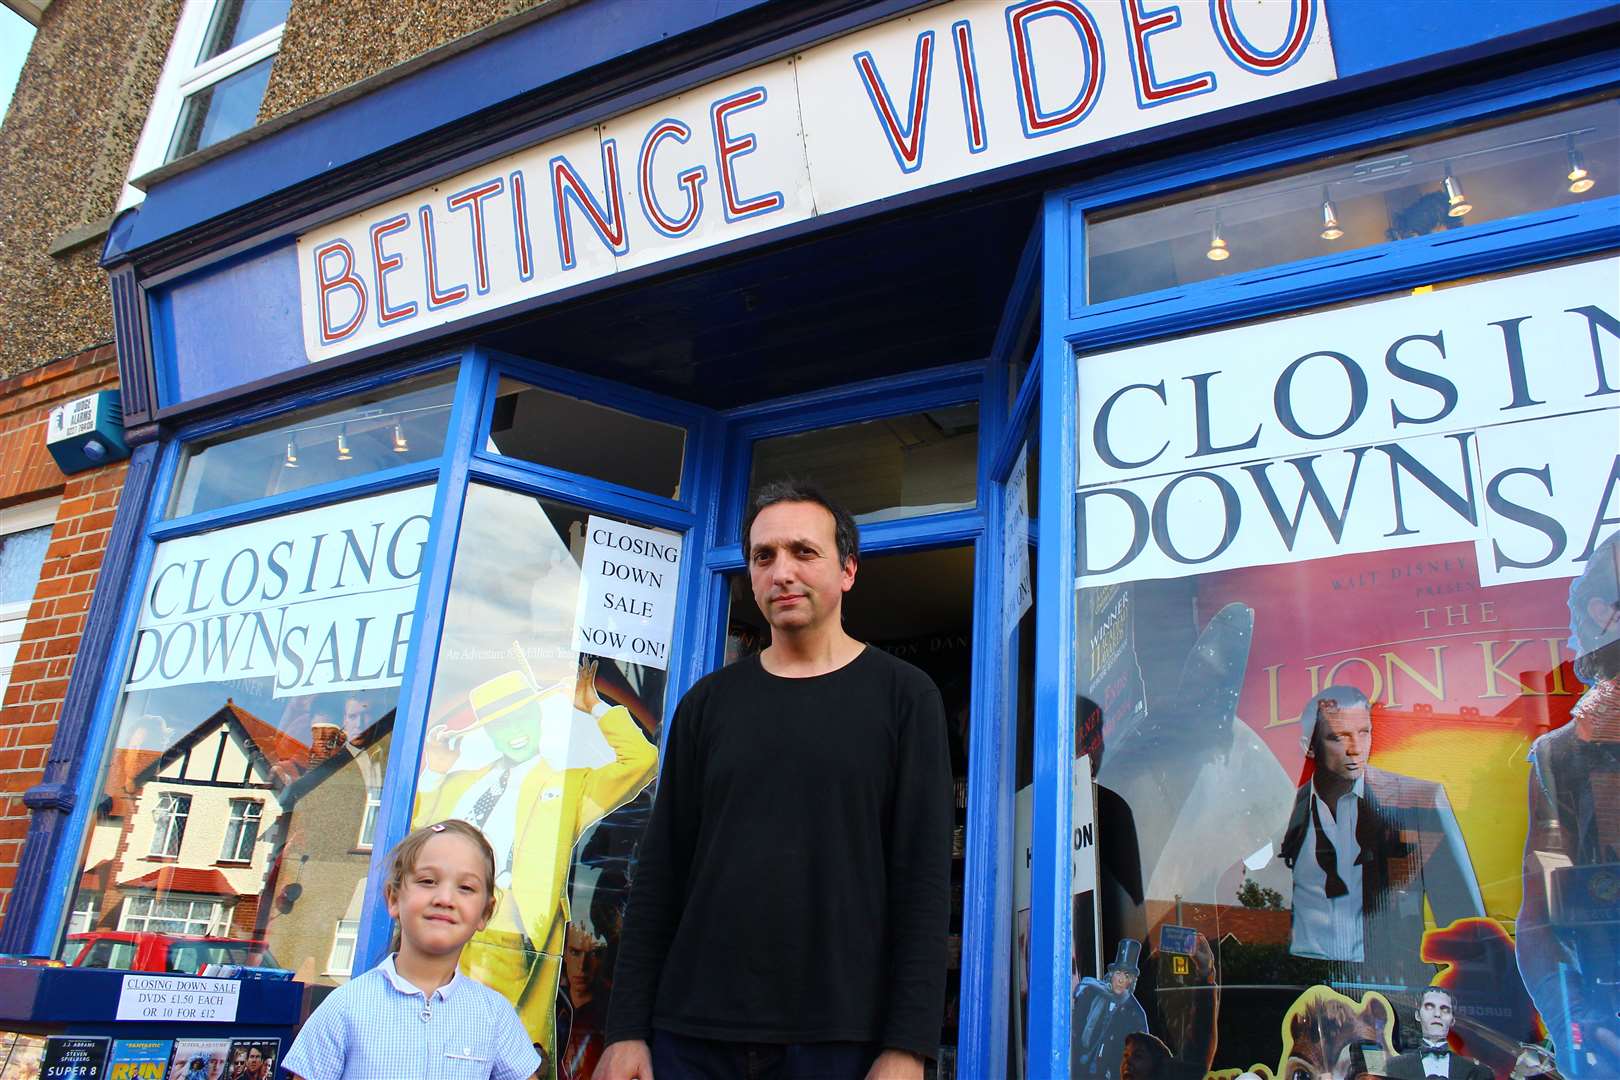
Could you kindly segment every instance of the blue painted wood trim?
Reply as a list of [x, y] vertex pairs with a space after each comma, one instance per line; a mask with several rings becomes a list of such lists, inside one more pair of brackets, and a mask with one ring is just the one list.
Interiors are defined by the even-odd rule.
[[1016, 716], [1006, 699], [1007, 641], [1001, 630], [1004, 589], [1002, 527], [1006, 473], [995, 471], [994, 464], [1025, 437], [1023, 427], [1009, 423], [1008, 376], [1040, 297], [1040, 226], [1031, 231], [1004, 310], [990, 361], [984, 365], [981, 393], [977, 496], [983, 530], [975, 546], [973, 650], [957, 1063], [959, 1076], [1005, 1076], [1011, 979], [1012, 888]]
[[148, 422], [157, 403], [147, 322], [145, 293], [132, 267], [126, 265], [111, 273], [109, 282], [114, 322], [114, 337], [118, 363], [122, 407], [126, 427], [136, 427]]
[[461, 358], [442, 468], [438, 472], [429, 534], [423, 549], [423, 575], [419, 586], [403, 680], [397, 702], [389, 759], [386, 766], [352, 972], [360, 973], [377, 964], [388, 953], [392, 927], [384, 896], [390, 850], [409, 832], [436, 659], [444, 620], [466, 492], [471, 454], [482, 432], [482, 403], [488, 375], [488, 360], [476, 350]]
[[146, 579], [139, 569], [143, 530], [158, 477], [159, 447], [150, 443], [134, 448], [74, 662], [41, 782], [22, 796], [32, 815], [0, 937], [0, 951], [44, 955], [52, 951], [78, 872], [83, 829], [73, 827], [93, 808], [107, 726], [104, 716], [118, 692], [105, 676], [123, 654], [121, 645], [140, 590], [128, 584]]
[[599, 481], [580, 478], [573, 474], [528, 462], [523, 462], [477, 452], [470, 462], [470, 479], [548, 498], [590, 511], [627, 517], [641, 524], [684, 531], [692, 526], [693, 513], [672, 505], [666, 500]]
[[1032, 909], [1031, 914], [1028, 1076], [1069, 1077], [1072, 936], [1070, 887], [1071, 774], [1074, 739], [1073, 586], [1075, 447], [1073, 408], [1076, 379], [1074, 359], [1062, 332], [1067, 301], [1068, 231], [1063, 199], [1048, 195], [1043, 206], [1045, 266], [1040, 403], [1039, 551], [1033, 587], [1042, 600], [1037, 609], [1031, 858]]

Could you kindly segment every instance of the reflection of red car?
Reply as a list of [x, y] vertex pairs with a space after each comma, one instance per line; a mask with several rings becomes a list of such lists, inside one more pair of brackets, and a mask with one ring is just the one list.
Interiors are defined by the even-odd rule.
[[207, 964], [233, 964], [257, 967], [276, 966], [263, 941], [175, 935], [149, 932], [95, 931], [68, 935], [63, 952], [64, 959], [72, 966], [198, 975]]

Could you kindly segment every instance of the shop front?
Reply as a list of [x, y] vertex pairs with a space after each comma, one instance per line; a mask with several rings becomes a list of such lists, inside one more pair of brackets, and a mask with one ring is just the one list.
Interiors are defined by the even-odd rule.
[[[1620, 509], [1620, 123], [1613, 5], [1477, 5], [1472, 22], [1396, 3], [957, 3], [824, 5], [716, 19], [531, 86], [510, 56], [588, 54], [635, 7], [650, 39], [676, 6], [578, 4], [316, 111], [158, 182], [108, 241], [132, 464], [101, 586], [34, 821], [4, 943], [78, 967], [195, 976], [218, 964], [289, 973], [311, 1003], [388, 952], [384, 855], [413, 825], [453, 816], [477, 821], [498, 851], [500, 904], [465, 963], [512, 1000], [556, 1077], [590, 1077], [666, 724], [696, 678], [763, 645], [737, 527], [750, 490], [787, 474], [819, 485], [857, 515], [864, 551], [848, 629], [928, 671], [945, 698], [957, 786], [949, 992], [936, 1071], [965, 1077], [1396, 1076], [1423, 1037], [1427, 988], [1445, 987], [1451, 1048], [1505, 1077], [1550, 1035], [1562, 1076], [1620, 1076], [1620, 935], [1614, 648]], [[50, 1032], [176, 1036], [107, 1015]], [[513, 83], [502, 94], [468, 77], [481, 68]]]

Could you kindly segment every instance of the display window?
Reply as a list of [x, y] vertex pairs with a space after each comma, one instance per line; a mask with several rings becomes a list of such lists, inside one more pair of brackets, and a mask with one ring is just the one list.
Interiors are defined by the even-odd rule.
[[1620, 560], [1620, 261], [1607, 254], [1417, 289], [1078, 356], [1075, 598], [1078, 722], [1095, 740], [1077, 750], [1097, 763], [1095, 804], [1104, 840], [1098, 883], [1104, 975], [1080, 981], [1072, 1008], [1072, 1075], [1116, 1075], [1121, 1059], [1271, 1077], [1401, 1075], [1427, 1040], [1503, 1075], [1554, 1053], [1568, 1077], [1620, 1073], [1620, 1000], [1615, 994], [1620, 767], [1617, 567]]
[[668, 655], [683, 536], [534, 495], [476, 483], [468, 488], [435, 672], [412, 824], [459, 817], [481, 827], [497, 853], [497, 904], [492, 918], [463, 953], [462, 969], [508, 997], [560, 1077], [588, 1078], [604, 1048], [603, 1029], [636, 846], [651, 810], [667, 684]]
[[[109, 748], [59, 955], [72, 964], [196, 974], [211, 963], [287, 968], [305, 982], [334, 985], [350, 976], [332, 929], [358, 921], [372, 852], [364, 829], [389, 763], [395, 712], [413, 625], [433, 502], [432, 486], [414, 486], [161, 540], [139, 589], [134, 632]], [[250, 435], [237, 447], [191, 455], [190, 466], [220, 472], [219, 458], [236, 459], [257, 437]], [[209, 491], [211, 480], [189, 486], [182, 472], [181, 490]], [[276, 446], [291, 428], [276, 429]]]

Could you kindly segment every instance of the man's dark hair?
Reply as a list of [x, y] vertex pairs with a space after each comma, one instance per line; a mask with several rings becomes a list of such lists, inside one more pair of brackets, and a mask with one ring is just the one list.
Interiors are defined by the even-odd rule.
[[794, 480], [780, 480], [767, 483], [758, 488], [750, 498], [742, 523], [740, 537], [746, 558], [749, 553], [751, 527], [759, 513], [771, 506], [783, 503], [799, 502], [816, 504], [827, 510], [833, 516], [838, 560], [840, 566], [853, 557], [859, 563], [859, 533], [853, 517], [843, 508], [814, 486]]

